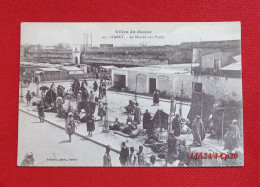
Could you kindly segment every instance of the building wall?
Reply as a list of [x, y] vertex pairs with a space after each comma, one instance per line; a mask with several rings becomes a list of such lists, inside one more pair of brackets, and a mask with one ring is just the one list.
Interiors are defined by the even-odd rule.
[[220, 63], [221, 67], [227, 66], [227, 65], [231, 64], [230, 57], [231, 53], [225, 52], [218, 52], [214, 53], [202, 56], [201, 59], [201, 68], [203, 69], [210, 68], [214, 68], [214, 59], [220, 59]]
[[[148, 75], [145, 73], [140, 73], [136, 71], [127, 71], [127, 85], [129, 86], [127, 86], [130, 91], [135, 91], [135, 90], [139, 93], [147, 93], [147, 83]], [[136, 89], [136, 85], [137, 83], [137, 87]]]
[[166, 91], [166, 95], [167, 93], [168, 95], [172, 94], [173, 84], [173, 75], [161, 75], [157, 76], [157, 89], [161, 91], [161, 92]]
[[[192, 82], [202, 83], [202, 91], [207, 94], [214, 96], [216, 100], [222, 99], [240, 101], [242, 100], [242, 80], [239, 78], [230, 78], [202, 75], [178, 74], [153, 73], [147, 72], [130, 71], [128, 70], [117, 69], [112, 71], [112, 82], [114, 85], [114, 74], [122, 75], [126, 75], [126, 87], [128, 87], [129, 91], [137, 91], [137, 93], [149, 93], [149, 78], [156, 78], [156, 88], [161, 91], [166, 91], [166, 94], [168, 95], [181, 96], [182, 83], [183, 84], [184, 96], [188, 99], [192, 99]], [[138, 74], [137, 89], [136, 88], [136, 78]]]
[[46, 72], [45, 70], [44, 75], [60, 75], [62, 73], [59, 71], [48, 71]]
[[[115, 75], [125, 75], [126, 76], [126, 80], [127, 80], [127, 75], [127, 71], [125, 70], [120, 69], [116, 70], [111, 69], [113, 70], [111, 71], [112, 81], [112, 86], [115, 86], [115, 82], [117, 81], [119, 80], [117, 80]], [[127, 81], [126, 81], [126, 87], [128, 87], [127, 82]]]
[[183, 88], [185, 97], [191, 99], [192, 97], [192, 82], [195, 82], [202, 83], [202, 89], [204, 93], [214, 96], [216, 100], [223, 99], [241, 101], [242, 99], [242, 79], [236, 78], [230, 78], [220, 77], [210, 76], [204, 75], [206, 76], [186, 75], [174, 75], [173, 82], [173, 89], [172, 91], [174, 95], [180, 96], [182, 87], [182, 82], [183, 84]]
[[[166, 91], [167, 94], [170, 94], [172, 90], [173, 86], [172, 74], [158, 73], [157, 74], [152, 72], [142, 72], [129, 70], [115, 69], [117, 70], [112, 70], [112, 84], [114, 87], [115, 76], [113, 75], [126, 75], [126, 86], [129, 90], [130, 91], [137, 91], [137, 93], [149, 93], [149, 79], [151, 78], [155, 78], [156, 80], [156, 89], [160, 90], [161, 91]], [[137, 88], [136, 86], [137, 84]]]

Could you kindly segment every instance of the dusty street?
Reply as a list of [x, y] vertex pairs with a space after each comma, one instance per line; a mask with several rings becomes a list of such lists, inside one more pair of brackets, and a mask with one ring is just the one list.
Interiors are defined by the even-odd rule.
[[[63, 130], [45, 122], [46, 123], [39, 123], [39, 119], [35, 117], [29, 115], [23, 112], [19, 112], [19, 121], [18, 154], [17, 165], [20, 165], [24, 157], [27, 152], [32, 152], [34, 156], [35, 161], [34, 165], [39, 166], [103, 166], [103, 155], [105, 152], [105, 148], [84, 139], [75, 135], [72, 136], [72, 142], [68, 142], [68, 136]], [[112, 161], [112, 166], [120, 166], [118, 157], [120, 156], [116, 153], [111, 151], [110, 153]]]

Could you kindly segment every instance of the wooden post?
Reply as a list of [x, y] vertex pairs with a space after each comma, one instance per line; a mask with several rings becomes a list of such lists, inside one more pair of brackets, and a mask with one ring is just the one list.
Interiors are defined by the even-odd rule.
[[135, 101], [137, 104], [137, 90], [138, 78], [139, 74], [137, 74], [136, 77], [136, 83], [135, 96]]
[[23, 103], [24, 102], [23, 97], [24, 97], [23, 94], [23, 89], [22, 82], [20, 83], [21, 89], [21, 96], [20, 94], [21, 99], [21, 103]]
[[182, 119], [182, 103], [183, 89], [183, 81], [182, 83], [181, 96], [181, 100], [179, 110], [179, 114]]
[[203, 103], [204, 97], [203, 91], [201, 94], [202, 94], [202, 98], [201, 107], [201, 119], [204, 119], [202, 118], [203, 116], [203, 107], [204, 101]]
[[37, 84], [37, 96], [39, 96], [39, 81]]
[[102, 133], [108, 133], [109, 132], [108, 121], [108, 107], [107, 96], [104, 97], [106, 97], [105, 100], [104, 107], [105, 105], [105, 116], [104, 123], [104, 127], [102, 131]]
[[224, 119], [225, 113], [225, 109], [223, 110], [222, 119], [222, 141], [225, 139], [223, 138], [224, 136]]

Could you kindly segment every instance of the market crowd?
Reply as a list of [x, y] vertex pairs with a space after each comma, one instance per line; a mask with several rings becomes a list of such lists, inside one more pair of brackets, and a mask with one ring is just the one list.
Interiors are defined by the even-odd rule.
[[[65, 88], [61, 85], [56, 86], [54, 83], [49, 88], [46, 86], [41, 87], [41, 100], [37, 103], [32, 103], [32, 104], [37, 106], [40, 122], [44, 122], [45, 114], [47, 112], [56, 112], [59, 118], [65, 118], [65, 131], [71, 141], [76, 128], [77, 128], [76, 123], [85, 123], [89, 137], [93, 136], [93, 131], [95, 131], [95, 124], [96, 118], [94, 114], [97, 107], [97, 115], [101, 121], [106, 115], [106, 109], [107, 105], [106, 100], [106, 84], [100, 79], [99, 86], [95, 79], [91, 90], [89, 87], [87, 80], [85, 79], [81, 82], [75, 78], [72, 84], [70, 90], [65, 91]], [[182, 134], [192, 133], [194, 146], [203, 146], [202, 142], [206, 137], [206, 130], [201, 118], [198, 114], [192, 123], [188, 120], [184, 120], [180, 115], [174, 112], [174, 117], [170, 124], [169, 133], [166, 146], [168, 151], [165, 155], [166, 165], [168, 163], [172, 164], [177, 160], [179, 161], [176, 166], [189, 166], [189, 160], [187, 160], [190, 151], [185, 144], [183, 150], [177, 143], [177, 138]], [[155, 115], [153, 117], [149, 112], [147, 108], [143, 114], [138, 102], [131, 99], [125, 109], [127, 114], [125, 123], [119, 121], [117, 117], [113, 124], [108, 127], [111, 130], [130, 135], [130, 137], [136, 137], [140, 133], [140, 129], [144, 129], [147, 136], [147, 140], [154, 139], [156, 126], [154, 121]], [[157, 158], [154, 154], [150, 158], [149, 164], [143, 151], [143, 146], [139, 146], [139, 150], [135, 153], [134, 147], [127, 148], [125, 141], [123, 142], [121, 148], [119, 160], [122, 166], [142, 166], [157, 166], [155, 162]], [[234, 119], [229, 126], [224, 136], [224, 149], [231, 151], [238, 147], [239, 145], [240, 134], [237, 120]], [[109, 153], [111, 149], [108, 145], [103, 158], [103, 166], [112, 166], [110, 154]], [[153, 95], [153, 105], [159, 105], [160, 97], [159, 91], [155, 91]], [[27, 105], [31, 105], [32, 95], [29, 90], [26, 95]], [[78, 107], [74, 108], [71, 105], [71, 101], [76, 101]], [[63, 108], [65, 101], [68, 101], [68, 108]], [[137, 127], [142, 123], [142, 128]]]

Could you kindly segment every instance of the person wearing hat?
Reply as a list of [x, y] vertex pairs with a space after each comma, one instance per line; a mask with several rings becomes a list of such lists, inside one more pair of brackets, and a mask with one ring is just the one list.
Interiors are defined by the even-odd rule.
[[70, 135], [69, 136], [69, 140], [71, 143], [71, 137], [75, 132], [75, 128], [76, 128], [74, 120], [74, 116], [72, 112], [69, 112], [68, 115], [67, 120], [66, 118], [65, 129], [66, 134]]
[[103, 166], [106, 167], [112, 167], [111, 157], [109, 153], [110, 153], [111, 148], [108, 144], [106, 147], [106, 151], [103, 157]]
[[93, 115], [87, 119], [86, 123], [88, 134], [88, 136], [92, 136], [92, 132], [95, 130], [95, 126], [94, 115]]
[[197, 115], [194, 120], [192, 124], [192, 131], [193, 137], [193, 141], [197, 146], [201, 146], [202, 144], [203, 139], [204, 141], [205, 135], [205, 128], [203, 123], [199, 115]]

